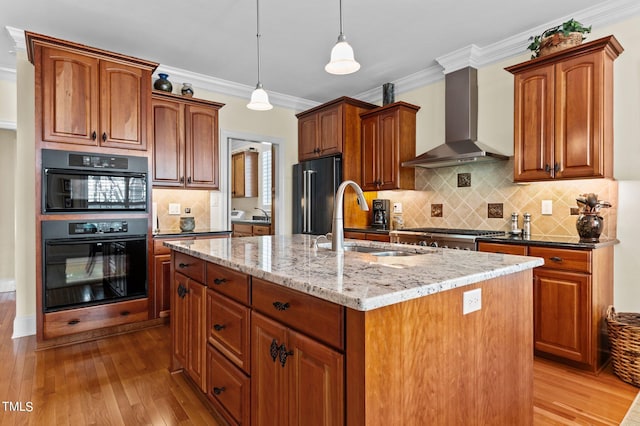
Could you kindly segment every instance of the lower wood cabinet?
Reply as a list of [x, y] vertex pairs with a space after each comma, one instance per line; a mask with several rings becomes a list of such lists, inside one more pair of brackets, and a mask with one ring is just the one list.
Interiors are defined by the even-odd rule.
[[344, 421], [344, 355], [315, 340], [293, 330], [284, 325], [254, 311], [252, 315], [252, 383], [251, 391], [252, 411], [252, 424], [257, 425], [281, 424], [296, 425], [341, 425]]
[[233, 223], [232, 226], [232, 236], [235, 237], [258, 236], [263, 235], [272, 235], [272, 229], [271, 225], [260, 225], [240, 223]]
[[609, 357], [608, 340], [606, 325], [606, 309], [613, 301], [613, 246], [591, 249], [577, 249], [530, 245], [519, 245], [479, 242], [478, 247], [479, 251], [525, 255], [544, 258], [545, 264], [533, 270], [534, 320], [534, 353], [539, 356], [551, 359], [593, 372], [599, 371], [606, 363]]
[[250, 400], [250, 378], [239, 369], [232, 364], [211, 345], [207, 345], [207, 367], [208, 381], [207, 396], [220, 415], [222, 415], [231, 425], [250, 425], [250, 420], [251, 407]]
[[365, 240], [385, 242], [390, 242], [390, 237], [388, 234], [374, 233], [361, 232], [345, 231], [344, 233], [344, 237], [354, 239]]

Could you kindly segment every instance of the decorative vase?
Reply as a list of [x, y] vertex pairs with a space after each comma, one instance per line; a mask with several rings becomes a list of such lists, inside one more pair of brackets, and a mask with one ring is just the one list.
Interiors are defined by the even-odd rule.
[[183, 86], [181, 90], [182, 95], [188, 97], [192, 97], [194, 93], [192, 86], [190, 83], [183, 83]]
[[172, 84], [168, 79], [168, 75], [163, 73], [158, 74], [159, 78], [154, 82], [154, 89], [168, 92], [172, 92], [173, 86], [172, 88]]
[[594, 213], [586, 213], [580, 214], [576, 222], [576, 226], [581, 242], [598, 242], [603, 226], [603, 218]]
[[389, 104], [394, 103], [395, 99], [394, 88], [394, 84], [392, 83], [386, 83], [384, 84], [383, 85], [383, 106]]
[[180, 227], [181, 231], [185, 232], [186, 231], [192, 231], [195, 227], [195, 221], [194, 217], [181, 217], [180, 220]]

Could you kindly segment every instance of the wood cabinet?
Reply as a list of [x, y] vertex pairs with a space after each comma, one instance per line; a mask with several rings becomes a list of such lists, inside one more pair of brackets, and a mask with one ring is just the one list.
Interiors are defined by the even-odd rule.
[[354, 239], [365, 240], [385, 242], [390, 242], [390, 238], [389, 234], [374, 233], [346, 231], [344, 231], [344, 237]]
[[370, 190], [415, 189], [415, 172], [414, 168], [401, 167], [402, 162], [415, 158], [416, 146], [416, 114], [420, 107], [403, 102], [396, 102], [365, 113], [361, 114], [362, 124], [362, 152], [361, 157], [362, 167], [361, 186], [363, 190]]
[[172, 270], [174, 271], [172, 283], [172, 297], [171, 301], [172, 313], [171, 325], [172, 329], [172, 370], [183, 369], [202, 391], [206, 393], [206, 306], [206, 287], [203, 283], [205, 275], [205, 265], [204, 261], [179, 253], [173, 252], [172, 257]]
[[233, 198], [241, 198], [258, 197], [258, 167], [259, 153], [256, 151], [243, 151], [232, 155], [232, 175], [231, 193]]
[[233, 223], [232, 226], [233, 233], [232, 234], [233, 237], [245, 237], [249, 236], [272, 235], [272, 228], [270, 224], [260, 224], [256, 225], [256, 224]]
[[[347, 97], [342, 97], [295, 115], [298, 119], [298, 158], [300, 162], [332, 155], [342, 154], [343, 158], [344, 179], [359, 179], [360, 137], [360, 113], [376, 108], [376, 105], [371, 104]], [[353, 172], [353, 176], [348, 175]]]
[[29, 59], [36, 67], [36, 138], [43, 142], [72, 144], [98, 147], [146, 150], [147, 144], [151, 87], [151, 74], [158, 64], [34, 33], [26, 32]]
[[164, 92], [154, 91], [152, 96], [153, 142], [153, 187], [170, 187], [204, 189], [219, 189], [219, 165], [218, 110], [225, 104], [179, 96]]
[[510, 72], [514, 74], [514, 180], [518, 182], [537, 181], [557, 179], [613, 177], [613, 62], [623, 50], [613, 35], [604, 38], [540, 58], [506, 68]]
[[574, 249], [528, 245], [519, 245], [479, 242], [478, 247], [479, 251], [525, 255], [544, 258], [545, 265], [534, 269], [533, 275], [534, 313], [534, 353], [539, 356], [552, 359], [593, 372], [599, 371], [608, 361], [608, 341], [606, 325], [606, 309], [613, 301], [613, 272], [611, 266], [613, 259], [613, 246], [594, 249]]

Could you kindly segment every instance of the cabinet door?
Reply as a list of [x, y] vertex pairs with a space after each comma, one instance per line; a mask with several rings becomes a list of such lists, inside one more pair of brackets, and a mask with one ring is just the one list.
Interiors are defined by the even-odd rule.
[[245, 179], [245, 171], [244, 154], [242, 153], [232, 154], [232, 197], [237, 198], [244, 197], [245, 195], [244, 191], [245, 187], [244, 181]]
[[291, 353], [286, 362], [285, 369], [289, 369], [289, 425], [316, 425], [320, 426], [339, 425], [344, 424], [344, 398], [343, 355], [318, 342], [298, 333], [290, 332], [289, 344], [287, 348]]
[[534, 273], [534, 350], [558, 356], [578, 362], [588, 362], [590, 347], [589, 330], [591, 330], [590, 302], [591, 298], [591, 276], [587, 274], [557, 271], [544, 268], [535, 268]]
[[184, 183], [184, 153], [185, 149], [184, 138], [184, 105], [180, 103], [156, 99], [152, 99], [153, 132], [153, 184], [157, 186], [169, 186], [182, 187]]
[[361, 131], [362, 149], [362, 179], [361, 186], [363, 190], [378, 190], [378, 180], [379, 156], [377, 151], [377, 144], [379, 121], [378, 116], [371, 116], [363, 119], [361, 123], [362, 133]]
[[148, 110], [150, 91], [150, 72], [139, 68], [109, 61], [101, 60], [100, 65], [100, 136], [100, 146], [131, 149], [146, 150]]
[[251, 415], [252, 425], [257, 426], [280, 424], [286, 424], [288, 400], [289, 402], [287, 368], [282, 367], [279, 358], [279, 349], [281, 345], [286, 345], [286, 337], [287, 331], [285, 327], [270, 319], [252, 311], [251, 320], [252, 335], [251, 346], [251, 394], [252, 408]]
[[173, 355], [183, 368], [187, 366], [188, 318], [188, 299], [186, 298], [188, 287], [188, 283], [189, 279], [185, 276], [175, 272], [172, 283], [171, 318], [171, 322], [173, 340], [172, 344], [173, 348]]
[[187, 371], [191, 377], [199, 386], [202, 391], [206, 393], [206, 342], [207, 338], [206, 333], [206, 287], [203, 285], [193, 280], [189, 280], [187, 297], [188, 301], [187, 324], [188, 343], [187, 360]]
[[307, 116], [300, 118], [298, 122], [298, 157], [300, 162], [305, 160], [317, 158], [318, 156], [318, 118], [317, 114], [311, 114]]
[[399, 133], [399, 110], [391, 110], [380, 115], [379, 122], [380, 127], [378, 133], [377, 148], [379, 171], [378, 170], [379, 189], [384, 190], [398, 188], [399, 180], [398, 167], [399, 169], [399, 146], [400, 142]]
[[196, 188], [219, 189], [219, 149], [217, 129], [218, 113], [215, 109], [187, 104], [185, 112], [186, 158], [186, 186]]
[[171, 261], [171, 255], [158, 255], [154, 256], [154, 294], [153, 313], [152, 317], [156, 318], [169, 316], [170, 310], [170, 301], [171, 291], [170, 287], [171, 277], [170, 273]]
[[44, 141], [55, 142], [62, 142], [86, 145], [98, 145], [98, 118], [99, 98], [98, 77], [99, 67], [97, 59], [59, 49], [43, 47], [42, 52], [42, 133], [41, 137]]
[[600, 53], [590, 54], [559, 62], [555, 67], [556, 71], [555, 88], [556, 95], [555, 120], [555, 156], [560, 166], [556, 178], [604, 177], [603, 153], [604, 149], [604, 133], [602, 125], [603, 115], [603, 60]]
[[514, 136], [514, 181], [545, 180], [552, 179], [554, 166], [553, 140], [554, 136], [554, 69], [552, 65], [526, 71], [515, 75]]
[[341, 153], [343, 148], [342, 127], [342, 106], [338, 106], [318, 113], [318, 128], [319, 132], [318, 136], [319, 154], [321, 156], [326, 156]]

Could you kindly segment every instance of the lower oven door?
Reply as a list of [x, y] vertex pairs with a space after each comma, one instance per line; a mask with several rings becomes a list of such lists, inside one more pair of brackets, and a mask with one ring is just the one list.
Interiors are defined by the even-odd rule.
[[48, 312], [144, 297], [147, 295], [147, 235], [130, 235], [117, 237], [101, 237], [58, 239], [45, 240], [43, 244], [43, 311]]

